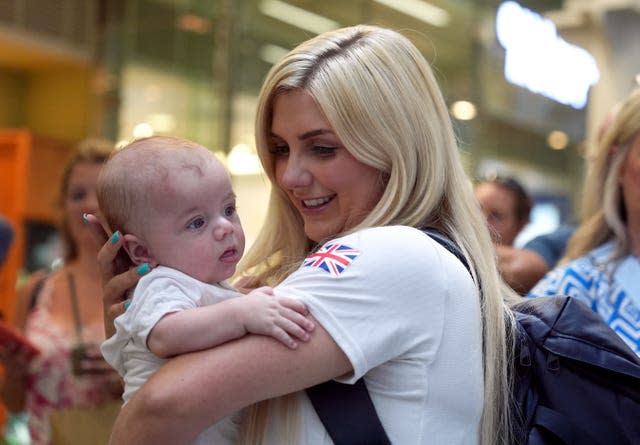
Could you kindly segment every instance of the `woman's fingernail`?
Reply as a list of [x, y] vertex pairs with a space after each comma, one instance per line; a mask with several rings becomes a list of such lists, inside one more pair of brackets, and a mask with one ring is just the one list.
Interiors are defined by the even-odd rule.
[[120, 232], [118, 231], [116, 231], [111, 235], [110, 240], [111, 244], [116, 244], [120, 239]]
[[87, 215], [87, 213], [83, 213], [82, 216], [82, 221], [84, 224], [88, 224], [89, 222]]
[[128, 309], [131, 304], [131, 302], [132, 301], [128, 300], [124, 302], [123, 306], [125, 311]]
[[150, 269], [149, 264], [147, 263], [141, 263], [136, 269], [136, 273], [140, 276], [142, 276], [148, 273]]

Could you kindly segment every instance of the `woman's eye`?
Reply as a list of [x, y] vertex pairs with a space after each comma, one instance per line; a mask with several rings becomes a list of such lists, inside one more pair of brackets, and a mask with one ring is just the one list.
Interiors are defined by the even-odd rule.
[[188, 224], [187, 228], [194, 229], [198, 229], [204, 226], [205, 222], [204, 218], [196, 218]]
[[84, 190], [71, 190], [68, 195], [68, 199], [72, 201], [81, 201], [85, 199], [88, 193]]
[[234, 206], [227, 206], [224, 211], [224, 215], [227, 217], [232, 217], [236, 212], [236, 207]]
[[289, 148], [287, 145], [281, 144], [274, 144], [269, 150], [271, 154], [276, 155], [285, 155], [289, 153]]
[[335, 153], [337, 149], [337, 147], [331, 146], [321, 146], [317, 145], [312, 148], [314, 152], [320, 155], [331, 155]]

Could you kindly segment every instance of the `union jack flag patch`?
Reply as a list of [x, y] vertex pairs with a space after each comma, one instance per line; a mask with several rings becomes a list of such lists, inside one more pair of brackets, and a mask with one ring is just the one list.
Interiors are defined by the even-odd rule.
[[303, 262], [302, 267], [319, 268], [329, 273], [335, 277], [337, 277], [347, 268], [360, 253], [360, 250], [341, 244], [334, 243], [323, 246], [322, 248], [308, 256]]

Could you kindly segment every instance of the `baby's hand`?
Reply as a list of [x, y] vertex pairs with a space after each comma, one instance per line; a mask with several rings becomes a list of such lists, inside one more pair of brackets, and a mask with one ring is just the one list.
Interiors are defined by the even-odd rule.
[[298, 343], [293, 337], [306, 342], [310, 337], [309, 333], [314, 329], [314, 324], [306, 318], [309, 313], [304, 303], [296, 299], [284, 297], [275, 297], [272, 287], [262, 287], [252, 291], [245, 296], [239, 297], [244, 299], [245, 307], [242, 312], [242, 319], [245, 330], [251, 333], [272, 336], [293, 350], [298, 347]]

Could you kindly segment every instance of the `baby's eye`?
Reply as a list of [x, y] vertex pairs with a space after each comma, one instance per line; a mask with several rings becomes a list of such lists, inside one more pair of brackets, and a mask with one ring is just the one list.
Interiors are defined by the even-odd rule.
[[226, 217], [230, 217], [234, 215], [236, 211], [236, 207], [234, 206], [229, 206], [225, 208], [224, 213], [224, 214]]
[[191, 221], [187, 226], [187, 228], [192, 229], [198, 229], [204, 226], [205, 222], [204, 218], [198, 217]]

